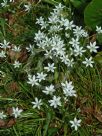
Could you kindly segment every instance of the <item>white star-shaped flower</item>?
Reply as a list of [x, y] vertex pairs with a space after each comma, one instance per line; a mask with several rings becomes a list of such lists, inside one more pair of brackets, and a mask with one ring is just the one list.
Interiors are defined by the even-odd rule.
[[35, 99], [35, 102], [30, 102], [33, 104], [33, 108], [37, 108], [40, 109], [40, 107], [42, 104], [42, 100], [40, 100], [42, 99], [38, 100], [37, 96]]
[[1, 112], [0, 113], [0, 119], [2, 119], [6, 118], [6, 116], [3, 111]]
[[73, 125], [70, 126], [75, 128], [75, 131], [77, 131], [79, 126], [80, 126], [81, 120], [76, 119], [76, 116], [73, 121], [71, 119], [70, 123]]
[[7, 0], [3, 0], [3, 2], [1, 4], [2, 7], [6, 7], [7, 5], [8, 0], [7, 2]]
[[54, 69], [57, 67], [54, 67], [54, 63], [50, 64], [51, 63], [48, 63], [48, 67], [45, 67], [43, 68], [49, 72], [52, 71], [50, 72], [54, 72]]
[[81, 62], [87, 66], [85, 67], [91, 66], [89, 67], [93, 67], [92, 63], [93, 65], [94, 61], [92, 61], [92, 57], [88, 58], [90, 59], [85, 58], [85, 61]]
[[33, 75], [28, 75], [28, 79], [29, 81], [27, 83], [32, 85], [32, 87], [35, 85], [39, 85], [38, 80], [35, 75], [31, 76]]
[[57, 106], [61, 106], [61, 100], [60, 102], [61, 97], [59, 97], [53, 96], [53, 99], [51, 100], [49, 100], [50, 106], [54, 106], [52, 107], [57, 108]]
[[34, 51], [34, 46], [30, 44], [29, 43], [29, 47], [26, 47], [26, 49], [27, 51], [32, 53], [33, 55]]
[[21, 51], [20, 47], [15, 46], [11, 49], [16, 52], [20, 52]]
[[70, 30], [74, 27], [76, 26], [72, 23], [74, 22], [72, 21], [67, 20], [64, 22], [65, 30], [69, 30], [68, 29]]
[[51, 85], [44, 88], [46, 89], [42, 91], [47, 95], [50, 94], [50, 95], [54, 94], [52, 93], [55, 92], [54, 85], [51, 84]]
[[42, 80], [45, 80], [45, 78], [47, 75], [48, 74], [44, 74], [42, 71], [41, 73], [37, 73], [37, 78], [40, 83]]
[[79, 44], [79, 39], [77, 37], [76, 39], [72, 38], [70, 42], [68, 43], [72, 45], [72, 47], [76, 47], [79, 46], [80, 42]]
[[91, 43], [90, 41], [90, 45], [87, 46], [87, 47], [90, 51], [91, 52], [95, 52], [96, 53], [98, 48], [100, 47], [96, 46], [96, 42]]
[[74, 90], [74, 86], [73, 86], [71, 81], [69, 82], [66, 81], [65, 83], [61, 83], [63, 90], [63, 92], [67, 98], [68, 96], [72, 97], [72, 96], [76, 97], [76, 91]]
[[14, 116], [16, 118], [22, 114], [20, 113], [24, 110], [20, 109], [19, 111], [18, 107], [16, 108], [13, 107], [13, 113], [12, 113]]
[[21, 64], [19, 61], [15, 61], [13, 65], [14, 65], [14, 68], [18, 68], [22, 65]]
[[11, 42], [8, 42], [4, 39], [3, 43], [0, 43], [1, 46], [0, 47], [4, 49], [10, 48], [9, 43]]
[[6, 57], [5, 53], [6, 52], [2, 50], [0, 53], [0, 58], [5, 58]]
[[96, 31], [99, 35], [100, 34], [102, 33], [102, 28], [98, 26], [96, 26]]
[[82, 56], [85, 51], [84, 49], [83, 51], [83, 47], [77, 46], [76, 46], [74, 50], [75, 54], [75, 56]]
[[31, 4], [32, 3], [28, 2], [29, 3], [24, 5], [25, 9], [25, 11], [29, 12], [31, 9]]

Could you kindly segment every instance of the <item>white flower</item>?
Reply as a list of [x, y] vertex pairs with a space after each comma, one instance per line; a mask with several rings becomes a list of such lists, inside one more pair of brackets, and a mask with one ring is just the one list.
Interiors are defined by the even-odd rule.
[[61, 100], [60, 102], [61, 97], [59, 97], [53, 96], [53, 99], [51, 100], [49, 100], [50, 106], [54, 106], [52, 107], [57, 108], [57, 106], [61, 106]]
[[13, 63], [14, 67], [14, 68], [18, 68], [22, 65], [21, 64], [20, 62], [15, 60], [14, 65]]
[[7, 5], [8, 0], [7, 2], [7, 0], [3, 0], [3, 2], [1, 4], [2, 7], [6, 7]]
[[5, 58], [6, 57], [5, 53], [6, 52], [2, 50], [0, 53], [0, 58]]
[[74, 89], [74, 85], [73, 87], [71, 80], [68, 84], [67, 80], [65, 83], [61, 83], [62, 87], [63, 87], [63, 91], [66, 97], [71, 96], [69, 97], [74, 96], [76, 97], [76, 91]]
[[14, 2], [16, 0], [10, 0], [10, 2]]
[[63, 40], [60, 39], [62, 38], [57, 35], [56, 35], [52, 37], [52, 46], [51, 44], [52, 48], [52, 50], [51, 48], [52, 52], [54, 52], [53, 55], [57, 56], [61, 56], [65, 55], [65, 46], [64, 48], [65, 45]]
[[51, 47], [52, 43], [52, 42], [51, 38], [50, 38], [46, 36], [44, 40], [45, 44], [47, 47]]
[[28, 75], [28, 79], [29, 81], [27, 83], [32, 85], [32, 87], [35, 85], [39, 85], [38, 80], [35, 76], [36, 75], [30, 76], [32, 75]]
[[77, 25], [75, 29], [73, 29], [73, 34], [74, 32], [75, 36], [79, 36], [78, 37], [82, 35], [82, 30], [81, 32], [82, 28], [80, 25], [80, 27], [78, 26]]
[[42, 40], [38, 42], [37, 45], [39, 48], [46, 49], [46, 44], [44, 40]]
[[50, 95], [54, 94], [52, 93], [55, 92], [54, 85], [51, 84], [51, 85], [44, 88], [46, 89], [42, 91], [47, 95], [50, 94]]
[[6, 118], [6, 116], [3, 111], [1, 112], [0, 113], [0, 119], [2, 119]]
[[59, 22], [59, 18], [56, 16], [52, 16], [54, 15], [50, 16], [49, 19], [48, 17], [49, 21], [48, 23], [53, 24], [53, 25], [58, 23]]
[[20, 113], [24, 110], [20, 109], [19, 111], [18, 107], [16, 108], [13, 107], [13, 113], [12, 113], [14, 116], [16, 118], [22, 114]]
[[77, 55], [82, 56], [85, 51], [84, 49], [83, 51], [83, 47], [77, 46], [76, 46], [74, 50], [75, 54], [75, 56], [79, 56]]
[[40, 28], [43, 29], [47, 27], [48, 25], [46, 21], [45, 22], [43, 17], [41, 17], [37, 19], [36, 24], [38, 24], [42, 27]]
[[48, 74], [44, 74], [42, 71], [41, 73], [37, 73], [37, 78], [40, 83], [42, 80], [45, 80], [45, 78], [47, 75]]
[[54, 67], [54, 63], [50, 64], [51, 63], [48, 63], [48, 67], [44, 67], [44, 69], [48, 71], [49, 73], [49, 71], [54, 72], [54, 69], [57, 67]]
[[31, 8], [31, 6], [30, 2], [26, 5], [27, 4], [24, 5], [25, 9], [25, 11], [28, 11], [29, 12]]
[[21, 51], [20, 47], [15, 46], [11, 49], [16, 52], [20, 52]]
[[35, 102], [30, 102], [33, 104], [33, 108], [37, 108], [40, 109], [40, 107], [42, 104], [42, 100], [40, 100], [42, 99], [38, 100], [37, 96], [35, 99]]
[[65, 6], [63, 6], [60, 2], [58, 6], [57, 4], [55, 7], [56, 8], [52, 10], [54, 10], [53, 14], [59, 17], [60, 15], [61, 17], [61, 12], [62, 12]]
[[85, 61], [81, 62], [87, 66], [85, 67], [91, 66], [89, 67], [93, 67], [92, 63], [93, 65], [94, 61], [92, 61], [92, 57], [88, 58], [90, 59], [85, 58]]
[[91, 43], [90, 41], [90, 45], [87, 46], [87, 47], [90, 51], [91, 52], [95, 52], [96, 53], [98, 48], [100, 47], [96, 46], [96, 42]]
[[72, 38], [72, 40], [68, 43], [72, 45], [72, 47], [76, 47], [79, 46], [80, 42], [79, 44], [79, 39], [77, 37], [76, 39]]
[[72, 124], [71, 127], [74, 127], [77, 132], [79, 125], [80, 127], [81, 120], [76, 119], [76, 116], [73, 121], [71, 119], [70, 123]]
[[57, 10], [57, 11], [62, 10], [66, 7], [60, 3], [57, 5], [56, 4], [54, 11]]
[[34, 51], [34, 45], [33, 47], [30, 43], [28, 48], [27, 46], [26, 49], [27, 51], [32, 53], [33, 54], [34, 53], [33, 49]]
[[65, 54], [65, 47], [64, 49], [63, 45], [59, 46], [56, 46], [52, 48], [52, 51], [55, 53], [52, 55], [59, 56], [64, 56]]
[[83, 37], [87, 37], [88, 35], [88, 33], [84, 30], [83, 30], [81, 26], [79, 27], [80, 26], [76, 26], [75, 30], [74, 28], [73, 31], [74, 35], [78, 38]]
[[69, 67], [73, 67], [74, 63], [74, 59], [72, 58], [73, 59], [68, 59], [67, 66]]
[[38, 33], [35, 33], [35, 37], [34, 38], [36, 42], [38, 42], [44, 39], [45, 38], [45, 34], [39, 30]]
[[0, 43], [1, 46], [0, 47], [4, 49], [9, 48], [10, 48], [9, 43], [11, 42], [8, 42], [4, 39], [3, 43]]
[[64, 55], [60, 57], [61, 61], [65, 63], [66, 64], [68, 64], [69, 58], [68, 60], [68, 55]]
[[61, 31], [63, 29], [58, 25], [53, 25], [51, 26], [50, 27], [49, 32], [52, 33]]
[[[65, 47], [64, 49], [63, 44], [56, 43], [58, 44], [52, 48], [52, 51], [55, 53], [52, 55], [59, 56], [64, 56], [65, 54]], [[59, 46], [58, 47], [58, 45], [59, 45]]]
[[50, 50], [51, 51], [45, 50], [46, 52], [44, 55], [48, 58], [52, 59], [52, 51]]
[[42, 24], [43, 20], [44, 22], [44, 19], [41, 15], [41, 17], [36, 19], [36, 21], [37, 19], [36, 24], [40, 24], [38, 25]]
[[102, 28], [97, 26], [96, 27], [96, 31], [99, 35], [100, 34], [102, 33]]
[[65, 29], [66, 30], [70, 29], [68, 30], [70, 30], [74, 27], [76, 26], [73, 24], [73, 21], [69, 21], [67, 18], [64, 23]]
[[87, 37], [89, 36], [87, 32], [82, 29], [81, 32], [82, 30], [82, 36], [86, 38]]
[[72, 86], [72, 81], [68, 82], [66, 81], [65, 83], [61, 83], [62, 87], [67, 88], [69, 90], [74, 88], [73, 84]]

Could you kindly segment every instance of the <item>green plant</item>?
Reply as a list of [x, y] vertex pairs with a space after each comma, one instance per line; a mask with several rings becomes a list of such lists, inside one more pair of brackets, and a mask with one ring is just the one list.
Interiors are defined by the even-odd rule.
[[[101, 111], [102, 97], [101, 93], [102, 87], [101, 67], [102, 63], [98, 63], [96, 58], [92, 57], [92, 53], [97, 53], [98, 46], [96, 43], [96, 41], [90, 38], [86, 29], [84, 29], [80, 26], [76, 26], [72, 20], [73, 16], [71, 12], [71, 7], [67, 7], [61, 4], [55, 6], [41, 2], [42, 3], [30, 3], [26, 1], [22, 2], [7, 2], [0, 10], [1, 16], [2, 14], [1, 20], [3, 20], [1, 24], [2, 37], [0, 43], [0, 102], [1, 106], [0, 115], [0, 135], [15, 136], [56, 136], [88, 136], [102, 133], [101, 130], [102, 127], [101, 122]], [[97, 27], [97, 34], [101, 33], [102, 31], [100, 27]], [[9, 19], [7, 14], [9, 10]], [[51, 11], [48, 13], [45, 11]]]
[[102, 1], [98, 0], [92, 0], [92, 2], [90, 2], [90, 5], [89, 3], [84, 12], [84, 16], [85, 24], [92, 29], [95, 29], [96, 26], [102, 26]]

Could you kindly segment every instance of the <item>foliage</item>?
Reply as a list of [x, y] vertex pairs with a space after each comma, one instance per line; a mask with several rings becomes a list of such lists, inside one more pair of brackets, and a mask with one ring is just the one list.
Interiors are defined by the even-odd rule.
[[92, 1], [86, 8], [84, 14], [85, 24], [89, 27], [93, 29], [95, 29], [96, 26], [102, 26], [102, 1], [98, 0], [92, 0]]
[[[102, 93], [101, 95], [102, 87], [102, 52], [98, 52], [94, 49], [95, 52], [91, 52], [89, 47], [90, 43], [94, 44], [97, 38], [100, 34], [96, 33], [95, 35], [88, 35], [87, 29], [83, 29], [77, 26], [79, 29], [78, 33], [76, 30], [76, 26], [72, 20], [73, 17], [71, 11], [73, 11], [72, 7], [68, 4], [71, 2], [74, 6], [74, 7], [79, 8], [85, 2], [82, 0], [76, 0], [70, 1], [66, 0], [60, 1], [62, 0], [49, 0], [35, 1], [22, 1], [8, 2], [8, 5], [5, 7], [1, 7], [0, 12], [0, 53], [4, 50], [6, 57], [0, 57], [0, 114], [3, 110], [7, 117], [3, 119], [0, 119], [0, 135], [9, 136], [69, 136], [81, 136], [102, 135]], [[62, 25], [57, 30], [50, 33], [49, 31], [53, 25], [53, 24], [48, 25], [46, 29], [41, 29], [43, 26], [41, 22], [37, 24], [38, 19], [42, 16], [44, 21], [48, 22], [48, 20], [51, 16], [50, 12], [54, 9], [54, 5], [57, 6], [59, 2], [66, 3], [67, 5], [61, 13], [62, 21]], [[48, 51], [52, 51], [52, 47], [48, 46], [46, 48], [42, 48], [43, 43], [41, 43], [41, 47], [39, 46], [41, 41], [39, 43], [35, 38], [37, 34], [38, 34], [39, 30], [45, 34], [50, 39], [58, 34], [61, 38], [61, 42], [57, 48], [54, 48], [54, 52], [51, 53], [52, 59], [43, 55]], [[73, 81], [73, 87], [71, 84], [72, 91], [74, 87], [77, 97], [73, 96], [65, 97], [61, 83], [65, 84], [65, 81]], [[48, 74], [46, 80], [39, 82], [40, 86], [32, 85], [29, 79], [32, 79], [32, 76], [43, 71], [43, 72]], [[75, 48], [70, 43], [72, 42], [72, 38], [77, 39], [77, 37], [81, 47], [87, 52], [82, 52], [82, 56], [76, 52]], [[61, 107], [60, 105], [56, 108], [52, 107], [48, 101], [52, 99], [53, 95], [60, 96], [61, 98]], [[47, 85], [54, 84], [56, 92], [52, 94], [47, 95], [42, 92]], [[71, 129], [71, 122], [75, 117], [81, 120], [81, 128], [80, 126], [76, 132], [72, 127]], [[32, 102], [34, 102], [36, 97], [43, 100], [43, 105], [40, 106], [40, 110], [38, 107], [33, 108]], [[56, 69], [52, 72], [47, 72], [44, 68], [49, 62], [55, 64]], [[63, 40], [65, 45], [59, 51], [63, 53], [63, 48], [65, 48], [66, 56], [65, 58], [61, 60], [60, 52], [58, 55], [57, 50], [59, 46], [63, 44]], [[17, 107], [23, 111], [20, 116], [19, 115], [16, 119], [12, 111], [12, 107]], [[91, 56], [96, 56], [91, 59], [95, 62], [90, 66], [86, 67], [84, 62], [85, 58], [89, 58]], [[5, 39], [7, 43], [7, 48], [2, 48], [1, 43], [2, 45]], [[31, 8], [27, 10], [25, 5], [29, 5], [29, 2], [31, 3]], [[66, 22], [72, 24], [68, 29], [66, 23]], [[67, 63], [72, 59], [75, 63]], [[20, 63], [14, 65], [16, 60]], [[46, 43], [46, 38], [42, 40]], [[64, 28], [61, 31], [60, 28]], [[95, 47], [99, 46], [95, 44]], [[14, 48], [16, 45], [17, 49]], [[59, 22], [56, 23], [59, 25]]]

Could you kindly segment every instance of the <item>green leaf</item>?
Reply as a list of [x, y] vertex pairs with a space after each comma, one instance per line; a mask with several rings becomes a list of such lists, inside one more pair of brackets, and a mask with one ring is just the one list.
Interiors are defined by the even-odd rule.
[[57, 133], [58, 129], [59, 128], [49, 128], [48, 132], [48, 136], [53, 136]]
[[102, 64], [102, 51], [98, 53], [94, 58], [98, 63]]
[[56, 0], [58, 1], [52, 0], [42, 0], [42, 1], [47, 3], [53, 5], [59, 4], [62, 0]]
[[5, 20], [6, 19], [0, 18], [0, 26], [2, 26], [6, 23]]
[[0, 40], [2, 41], [4, 38], [3, 34], [0, 30]]
[[95, 131], [99, 134], [102, 134], [102, 129], [98, 129]]
[[89, 27], [93, 29], [95, 29], [96, 25], [101, 26], [102, 26], [102, 0], [93, 0], [93, 1], [89, 3], [89, 4], [86, 8], [84, 12], [84, 18], [85, 24]]
[[5, 36], [5, 22], [6, 24], [5, 19], [1, 18], [0, 19], [0, 25], [2, 32], [2, 33], [0, 31], [0, 35], [4, 34], [3, 35]]
[[43, 136], [47, 136], [48, 131], [50, 122], [51, 122], [52, 116], [52, 114], [49, 110], [47, 113], [46, 121], [44, 127], [44, 131]]
[[68, 129], [68, 125], [66, 124], [64, 124], [64, 136], [67, 136]]
[[96, 37], [99, 43], [102, 44], [102, 34], [97, 34], [97, 37]]
[[83, 0], [70, 0], [70, 1], [73, 5], [73, 6], [77, 8], [81, 6], [83, 2]]
[[55, 70], [54, 77], [55, 81], [57, 81], [59, 76], [59, 74], [57, 70]]

